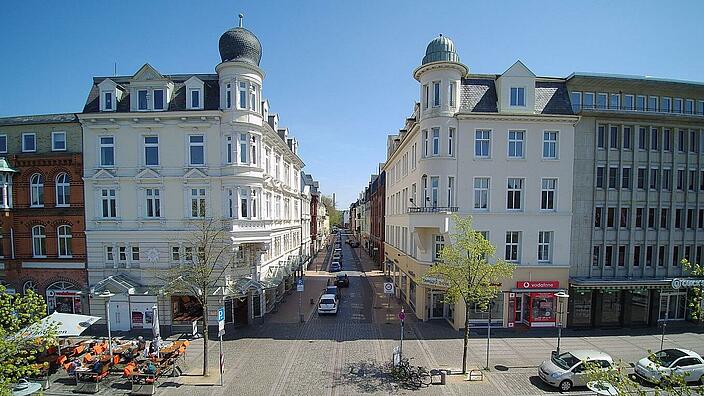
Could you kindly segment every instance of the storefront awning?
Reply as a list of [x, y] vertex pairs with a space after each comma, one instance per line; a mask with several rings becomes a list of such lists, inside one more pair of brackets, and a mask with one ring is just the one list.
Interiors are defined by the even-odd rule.
[[261, 292], [264, 288], [261, 282], [252, 279], [248, 277], [244, 278], [241, 278], [234, 282], [228, 287], [226, 288], [225, 293], [226, 295], [235, 296], [244, 296], [248, 294], [250, 290]]
[[619, 278], [615, 279], [601, 278], [572, 278], [570, 281], [570, 287], [574, 289], [591, 289], [614, 290], [626, 290], [649, 289], [656, 289], [671, 288], [671, 280], [665, 279], [634, 278], [628, 279]]
[[117, 294], [128, 294], [130, 295], [137, 294], [144, 289], [139, 283], [123, 275], [112, 275], [99, 282], [90, 288], [90, 294], [100, 294], [106, 291]]
[[268, 271], [262, 278], [261, 283], [264, 289], [269, 289], [278, 287], [281, 283], [285, 275], [284, 271], [284, 267], [280, 265], [274, 265], [269, 267]]
[[516, 293], [556, 293], [561, 291], [565, 291], [566, 290], [561, 288], [551, 289], [528, 289], [516, 288], [512, 288], [509, 292]]

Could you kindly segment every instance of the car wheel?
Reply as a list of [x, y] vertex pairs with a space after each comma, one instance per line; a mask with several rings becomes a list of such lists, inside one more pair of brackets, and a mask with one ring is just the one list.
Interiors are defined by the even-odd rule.
[[563, 380], [559, 385], [560, 390], [564, 392], [569, 391], [572, 387], [573, 385], [571, 381], [569, 380]]

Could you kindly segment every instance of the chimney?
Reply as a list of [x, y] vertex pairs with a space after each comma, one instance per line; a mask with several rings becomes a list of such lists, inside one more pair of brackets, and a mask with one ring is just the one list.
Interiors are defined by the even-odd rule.
[[333, 208], [336, 208], [336, 200], [335, 193], [333, 193], [332, 196], [332, 200]]

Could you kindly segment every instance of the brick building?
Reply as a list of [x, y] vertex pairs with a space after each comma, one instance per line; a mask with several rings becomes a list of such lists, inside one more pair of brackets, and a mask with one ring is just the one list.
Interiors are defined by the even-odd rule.
[[55, 310], [70, 313], [87, 313], [86, 284], [86, 262], [83, 182], [82, 177], [82, 136], [81, 127], [74, 113], [0, 118], [0, 155], [4, 158], [0, 162], [0, 278], [9, 290], [21, 293], [31, 289], [46, 298], [49, 314]]
[[376, 179], [372, 182], [369, 190], [370, 194], [371, 217], [370, 218], [370, 254], [374, 261], [381, 268], [384, 258], [384, 238], [385, 222], [384, 218], [385, 212], [385, 192], [386, 174], [383, 170]]

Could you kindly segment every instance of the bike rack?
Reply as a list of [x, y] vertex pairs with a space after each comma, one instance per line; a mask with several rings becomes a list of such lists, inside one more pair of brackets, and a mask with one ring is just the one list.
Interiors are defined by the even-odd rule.
[[467, 376], [467, 380], [470, 381], [483, 381], [483, 372], [480, 370], [475, 370], [477, 369], [473, 370], [470, 370]]

